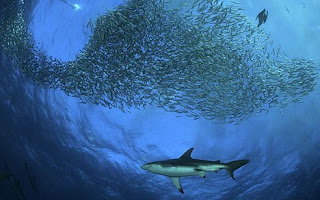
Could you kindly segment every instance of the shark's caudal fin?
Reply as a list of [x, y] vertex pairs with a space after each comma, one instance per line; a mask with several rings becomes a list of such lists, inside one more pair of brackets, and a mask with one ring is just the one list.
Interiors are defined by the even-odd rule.
[[246, 159], [247, 160], [242, 160], [234, 161], [227, 163], [227, 168], [225, 168], [228, 173], [231, 177], [232, 178], [235, 180], [233, 172], [237, 169], [241, 167], [250, 162], [250, 160]]

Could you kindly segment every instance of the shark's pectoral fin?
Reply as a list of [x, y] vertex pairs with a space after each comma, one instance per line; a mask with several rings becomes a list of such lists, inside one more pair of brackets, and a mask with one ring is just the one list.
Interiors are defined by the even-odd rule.
[[180, 181], [180, 177], [169, 177], [176, 188], [182, 193], [184, 193], [183, 188], [181, 186]]

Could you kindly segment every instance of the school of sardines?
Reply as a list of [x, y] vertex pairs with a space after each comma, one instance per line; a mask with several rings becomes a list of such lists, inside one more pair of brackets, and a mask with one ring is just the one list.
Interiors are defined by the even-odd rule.
[[79, 98], [85, 103], [92, 103], [111, 108], [118, 108], [127, 113], [132, 108], [144, 108], [148, 105], [155, 105], [180, 116], [185, 115], [195, 119], [204, 118], [216, 123], [238, 123], [258, 113], [267, 111], [274, 106], [284, 107], [291, 102], [301, 102], [304, 96], [314, 90], [317, 79], [317, 67], [313, 61], [305, 59], [291, 59], [283, 53], [279, 46], [274, 45], [272, 39], [244, 15], [240, 6], [235, 2], [228, 4], [218, 0], [186, 0], [177, 5], [177, 1], [149, 0], [129, 0], [112, 11], [100, 16], [93, 24], [90, 20], [87, 26], [93, 30], [90, 40], [72, 61], [65, 62], [55, 58], [48, 57], [44, 51], [37, 46], [28, 28], [28, 17], [23, 12], [25, 5], [16, 0], [5, 2], [1, 9], [0, 42], [7, 55], [17, 67], [37, 84], [47, 88], [59, 88], [68, 94]]

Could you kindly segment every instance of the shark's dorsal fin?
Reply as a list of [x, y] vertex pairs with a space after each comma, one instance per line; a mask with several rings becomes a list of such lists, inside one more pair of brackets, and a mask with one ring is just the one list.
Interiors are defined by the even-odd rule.
[[180, 177], [169, 177], [176, 188], [182, 193], [184, 193], [183, 188], [181, 186], [180, 181]]
[[191, 159], [191, 154], [194, 148], [191, 148], [185, 152], [179, 159]]

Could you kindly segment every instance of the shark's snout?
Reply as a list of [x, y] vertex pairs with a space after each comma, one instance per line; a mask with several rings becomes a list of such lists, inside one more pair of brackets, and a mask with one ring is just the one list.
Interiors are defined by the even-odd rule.
[[147, 170], [152, 166], [149, 164], [145, 164], [141, 166], [142, 169]]

